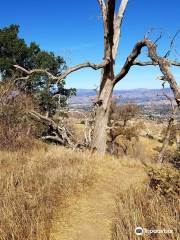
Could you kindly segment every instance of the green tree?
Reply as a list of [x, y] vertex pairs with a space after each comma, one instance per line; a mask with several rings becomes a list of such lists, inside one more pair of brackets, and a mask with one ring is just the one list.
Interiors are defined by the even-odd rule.
[[[31, 70], [37, 68], [47, 69], [51, 73], [56, 76], [60, 76], [63, 70], [67, 68], [65, 60], [61, 56], [56, 56], [53, 52], [49, 52], [41, 50], [39, 46], [35, 42], [31, 42], [29, 46], [26, 43], [24, 39], [19, 38], [18, 34], [19, 32], [19, 25], [9, 25], [11, 26], [1, 29], [0, 30], [0, 72], [2, 80], [6, 80], [8, 78], [18, 78], [24, 76], [21, 71], [17, 70], [12, 66], [16, 64], [21, 66], [28, 70]], [[57, 108], [66, 107], [68, 98], [76, 93], [75, 89], [65, 89], [65, 81], [62, 81], [57, 84], [51, 79], [46, 75], [42, 73], [35, 73], [26, 81], [17, 80], [16, 84], [20, 90], [26, 93], [33, 95], [34, 99], [39, 103], [40, 108], [43, 112], [47, 112], [51, 115], [55, 114]]]

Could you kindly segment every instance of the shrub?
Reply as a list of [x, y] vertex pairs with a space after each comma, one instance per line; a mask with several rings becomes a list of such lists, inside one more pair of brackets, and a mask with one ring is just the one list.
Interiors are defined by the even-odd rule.
[[169, 162], [173, 164], [172, 165], [176, 168], [180, 170], [180, 151], [175, 151], [170, 157]]
[[179, 170], [169, 164], [170, 165], [165, 165], [161, 168], [149, 168], [148, 171], [148, 175], [150, 178], [150, 187], [154, 190], [159, 194], [164, 196], [169, 199], [178, 199], [178, 197], [180, 193], [179, 171]]
[[13, 83], [6, 82], [0, 84], [0, 141], [0, 149], [14, 150], [18, 148], [28, 148], [34, 144], [32, 140], [34, 127], [32, 125], [29, 119], [26, 115], [27, 111], [33, 108], [33, 102], [31, 97], [19, 92], [14, 86]]
[[138, 122], [139, 123], [133, 123], [133, 118], [137, 118], [140, 110], [139, 106], [135, 104], [130, 104], [118, 105], [117, 102], [112, 102], [110, 112], [109, 122], [108, 135], [109, 138], [107, 143], [108, 147], [108, 152], [115, 155], [120, 155], [124, 154], [127, 155], [134, 151], [135, 143], [136, 142], [138, 142], [139, 138], [139, 129], [142, 128], [142, 124]]

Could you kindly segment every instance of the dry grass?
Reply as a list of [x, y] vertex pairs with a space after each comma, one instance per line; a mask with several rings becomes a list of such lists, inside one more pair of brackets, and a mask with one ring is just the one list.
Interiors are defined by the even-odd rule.
[[[134, 240], [138, 239], [151, 240], [155, 239], [158, 240], [177, 240], [180, 233], [178, 233], [178, 202], [176, 201], [169, 202], [164, 198], [159, 196], [153, 192], [149, 188], [145, 189], [141, 187], [137, 188], [131, 188], [127, 191], [123, 193], [119, 194], [116, 200], [116, 208], [115, 217], [112, 228], [112, 240]], [[135, 227], [140, 227], [145, 228], [150, 230], [157, 229], [164, 229], [173, 230], [173, 234], [145, 234], [140, 237], [135, 234]]]
[[95, 178], [96, 157], [92, 159], [90, 154], [76, 153], [66, 149], [53, 147], [46, 149], [41, 147], [39, 150], [34, 151], [30, 154], [19, 152], [0, 152], [0, 165], [1, 169], [0, 178], [0, 217], [0, 239], [3, 240], [44, 240], [49, 239], [49, 235], [52, 221], [53, 213], [60, 205], [65, 203], [66, 199], [72, 195], [77, 194], [92, 183]]
[[[79, 194], [96, 181], [97, 174], [108, 176], [108, 172], [104, 172], [104, 168], [102, 168], [102, 161], [109, 165], [108, 171], [119, 166], [126, 166], [128, 172], [133, 167], [138, 169], [142, 168], [142, 162], [152, 162], [156, 159], [157, 151], [154, 150], [159, 144], [156, 140], [140, 137], [140, 141], [135, 144], [132, 154], [122, 155], [118, 158], [108, 155], [103, 158], [95, 154], [91, 155], [88, 151], [84, 152], [75, 152], [64, 148], [52, 146], [51, 147], [33, 140], [33, 145], [36, 149], [31, 152], [27, 151], [23, 144], [21, 149], [17, 145], [15, 151], [12, 147], [11, 142], [8, 148], [1, 147], [7, 151], [0, 151], [0, 166], [1, 170], [0, 175], [0, 240], [48, 240], [52, 223], [54, 213], [58, 208], [58, 215], [63, 215], [63, 211], [66, 206], [68, 198]], [[121, 193], [117, 198], [117, 208], [112, 230], [112, 240], [133, 240], [138, 239], [133, 232], [136, 226], [141, 226], [149, 229], [153, 228], [162, 229], [172, 229], [177, 233], [177, 202], [169, 203], [164, 199], [152, 194], [150, 189], [144, 190], [141, 185], [136, 189], [130, 188], [127, 192], [127, 187], [123, 188], [121, 183]], [[160, 234], [147, 236], [141, 239], [173, 240], [178, 239], [173, 235], [164, 235]], [[74, 123], [77, 137], [79, 138], [83, 136], [83, 126]], [[32, 148], [31, 144], [27, 144], [30, 150]], [[24, 144], [24, 135], [22, 135], [22, 141]], [[128, 179], [124, 179], [126, 184]], [[138, 175], [139, 179], [143, 177]], [[7, 149], [14, 150], [13, 152]]]
[[142, 162], [149, 162], [153, 163], [157, 161], [158, 153], [156, 150], [156, 148], [161, 146], [162, 144], [157, 141], [153, 139], [149, 139], [144, 137], [140, 137], [139, 140], [139, 142], [137, 142], [134, 148], [133, 157], [140, 160]]

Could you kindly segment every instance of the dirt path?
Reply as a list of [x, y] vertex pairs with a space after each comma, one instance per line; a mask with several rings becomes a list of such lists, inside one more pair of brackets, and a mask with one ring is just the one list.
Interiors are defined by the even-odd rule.
[[144, 178], [145, 174], [141, 167], [136, 166], [132, 167], [123, 167], [118, 163], [114, 163], [104, 163], [100, 171], [98, 181], [86, 192], [82, 194], [77, 198], [69, 200], [68, 207], [65, 209], [63, 217], [58, 215], [54, 219], [54, 225], [51, 234], [51, 240], [107, 240], [111, 239], [111, 225], [113, 217], [115, 206], [115, 201], [114, 201], [116, 194], [120, 191], [126, 191], [127, 188], [133, 184], [140, 184]]

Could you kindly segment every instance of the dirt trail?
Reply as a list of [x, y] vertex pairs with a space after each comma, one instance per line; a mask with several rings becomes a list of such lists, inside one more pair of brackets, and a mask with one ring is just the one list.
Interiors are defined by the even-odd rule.
[[99, 177], [97, 181], [88, 191], [73, 199], [70, 199], [68, 206], [65, 210], [63, 215], [59, 216], [58, 213], [54, 219], [54, 223], [51, 234], [51, 240], [111, 240], [111, 226], [114, 212], [115, 208], [115, 198], [116, 194], [120, 191], [125, 191], [129, 186], [141, 183], [145, 177], [145, 174], [141, 167], [136, 166], [132, 167], [126, 167], [122, 166], [118, 163], [108, 162], [110, 163], [104, 163], [99, 173]]

